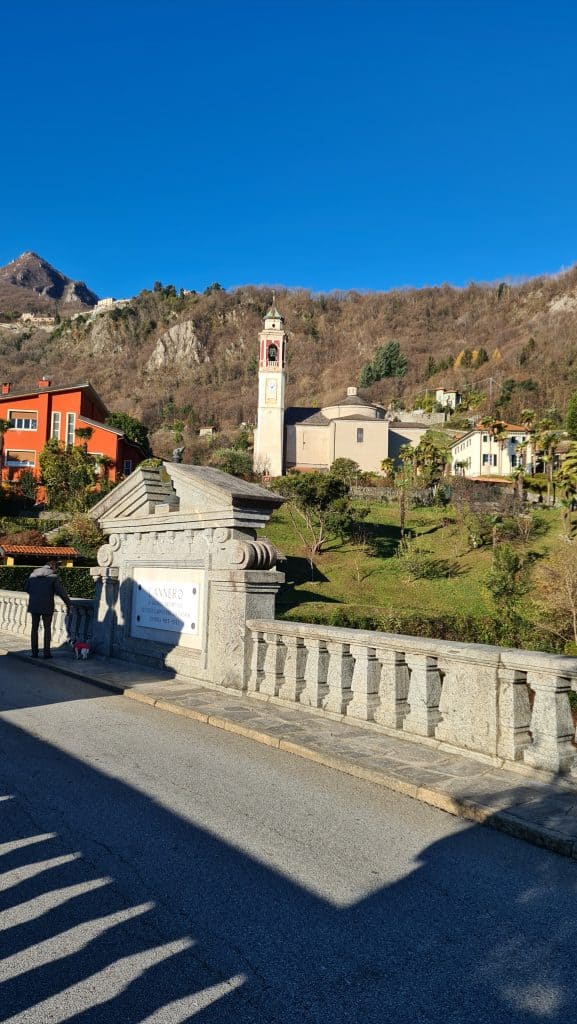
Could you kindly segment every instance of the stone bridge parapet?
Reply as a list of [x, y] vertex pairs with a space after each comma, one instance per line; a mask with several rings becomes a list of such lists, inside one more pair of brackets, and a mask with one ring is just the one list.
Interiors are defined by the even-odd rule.
[[277, 620], [248, 620], [247, 625], [251, 650], [247, 691], [255, 697], [314, 709], [316, 713], [363, 723], [395, 735], [462, 754], [467, 753], [496, 765], [534, 769], [551, 773], [572, 774], [577, 764], [575, 733], [568, 696], [571, 689], [577, 690], [577, 659], [543, 653]]

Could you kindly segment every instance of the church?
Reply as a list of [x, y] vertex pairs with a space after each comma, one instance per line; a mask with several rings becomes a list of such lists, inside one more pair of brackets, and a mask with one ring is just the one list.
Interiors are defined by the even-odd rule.
[[264, 317], [264, 327], [259, 336], [258, 411], [254, 445], [254, 471], [276, 478], [289, 471], [328, 470], [337, 458], [353, 459], [362, 471], [382, 474], [381, 464], [384, 459], [397, 457], [401, 447], [407, 444], [416, 446], [427, 429], [425, 424], [391, 421], [383, 407], [366, 401], [358, 395], [357, 387], [349, 387], [341, 400], [323, 408], [291, 407], [285, 409], [287, 336], [284, 327], [284, 320], [274, 303]]

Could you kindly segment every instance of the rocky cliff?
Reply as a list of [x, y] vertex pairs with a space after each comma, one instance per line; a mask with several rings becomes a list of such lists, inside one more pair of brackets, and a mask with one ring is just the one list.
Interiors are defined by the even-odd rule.
[[0, 269], [0, 310], [7, 312], [22, 312], [34, 309], [44, 312], [57, 305], [65, 307], [93, 307], [97, 301], [97, 296], [82, 282], [71, 280], [34, 252], [25, 252], [15, 260]]

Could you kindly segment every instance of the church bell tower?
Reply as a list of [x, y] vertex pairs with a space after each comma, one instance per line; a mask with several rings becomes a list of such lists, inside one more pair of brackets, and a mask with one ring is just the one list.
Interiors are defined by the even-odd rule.
[[286, 370], [286, 337], [283, 318], [276, 308], [273, 295], [273, 304], [264, 317], [264, 328], [259, 334], [259, 369], [257, 426], [255, 435], [253, 465], [255, 472], [264, 473], [272, 477], [282, 476], [284, 468], [284, 425]]

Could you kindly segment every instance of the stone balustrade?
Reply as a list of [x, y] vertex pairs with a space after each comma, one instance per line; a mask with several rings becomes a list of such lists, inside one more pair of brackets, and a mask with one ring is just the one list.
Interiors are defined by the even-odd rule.
[[294, 703], [327, 714], [369, 723], [385, 732], [462, 753], [466, 752], [499, 765], [522, 765], [547, 772], [570, 774], [577, 766], [577, 753], [568, 694], [571, 689], [577, 690], [577, 659], [534, 652], [276, 620], [248, 620], [247, 625], [251, 650], [247, 692], [265, 699]]
[[[71, 611], [67, 629], [67, 621], [66, 606], [57, 599], [52, 625], [52, 641], [54, 647], [65, 642], [69, 634], [77, 640], [90, 641], [93, 633], [94, 601], [73, 598]], [[28, 595], [23, 592], [0, 590], [0, 632], [29, 639], [31, 620], [27, 613]]]
[[[570, 689], [577, 690], [577, 658], [527, 651], [269, 619], [242, 618], [247, 627], [245, 652], [240, 632], [236, 655], [239, 666], [238, 687], [260, 699], [298, 705], [318, 714], [367, 724], [371, 728], [450, 751], [466, 752], [490, 763], [577, 777], [577, 752], [569, 698]], [[65, 606], [57, 600], [53, 624], [53, 645], [64, 643], [69, 632], [75, 639], [92, 640], [96, 623], [95, 602], [74, 599], [71, 619], [67, 624]], [[0, 591], [0, 632], [17, 636], [28, 644], [30, 625], [25, 592]], [[231, 685], [212, 671], [203, 678], [206, 684]]]

